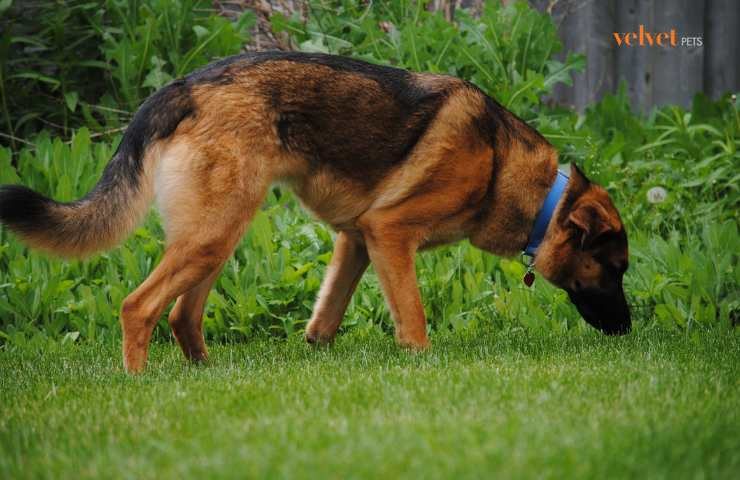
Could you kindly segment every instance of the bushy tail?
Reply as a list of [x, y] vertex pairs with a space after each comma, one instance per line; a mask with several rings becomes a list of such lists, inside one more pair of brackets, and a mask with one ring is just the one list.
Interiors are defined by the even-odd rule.
[[152, 95], [141, 107], [129, 125], [116, 153], [107, 166], [100, 180], [91, 192], [81, 199], [70, 203], [57, 202], [25, 187], [14, 185], [0, 186], [0, 221], [30, 246], [64, 257], [81, 257], [113, 247], [124, 239], [142, 219], [153, 197], [152, 178], [146, 173], [152, 170], [150, 163], [155, 161], [153, 149], [149, 148], [155, 141], [169, 137], [183, 119], [193, 114], [194, 109], [190, 93], [190, 87], [186, 80], [177, 80]]
[[81, 257], [113, 247], [125, 238], [141, 220], [151, 202], [152, 190], [149, 180], [143, 175], [143, 168], [131, 169], [119, 151], [109, 163], [101, 179], [91, 192], [81, 199], [70, 203], [57, 202], [23, 186], [17, 185], [0, 185], [0, 221], [31, 247], [64, 257]]

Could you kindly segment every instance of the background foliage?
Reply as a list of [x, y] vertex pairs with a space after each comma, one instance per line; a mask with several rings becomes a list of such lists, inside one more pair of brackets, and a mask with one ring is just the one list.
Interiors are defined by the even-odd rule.
[[[542, 102], [558, 82], [570, 82], [571, 74], [584, 67], [584, 57], [569, 55], [564, 63], [552, 59], [561, 46], [551, 19], [520, 3], [504, 7], [489, 1], [479, 18], [458, 10], [454, 24], [424, 8], [424, 2], [314, 1], [308, 18], [273, 16], [273, 30], [287, 33], [299, 49], [343, 54], [415, 70], [448, 73], [471, 80], [541, 131], [561, 152], [561, 162], [577, 162], [614, 196], [630, 234], [631, 266], [625, 281], [637, 329], [679, 329], [691, 334], [710, 328], [728, 328], [737, 322], [740, 305], [738, 259], [738, 179], [740, 117], [736, 98], [728, 94], [714, 102], [698, 94], [690, 111], [668, 106], [643, 117], [634, 114], [623, 91], [590, 107], [583, 116]], [[31, 10], [1, 2], [0, 97], [3, 112], [0, 157], [0, 183], [24, 183], [59, 200], [77, 199], [92, 187], [121, 137], [118, 133], [142, 99], [164, 84], [213, 59], [238, 52], [246, 41], [253, 17], [247, 12], [234, 21], [216, 15], [208, 2], [107, 0], [98, 2], [38, 2]], [[49, 259], [25, 249], [5, 231], [0, 229], [0, 342], [23, 344], [47, 337], [66, 341], [118, 337], [118, 309], [122, 299], [144, 279], [162, 253], [163, 235], [155, 212], [122, 247], [83, 262]], [[257, 334], [290, 335], [303, 329], [331, 251], [333, 233], [301, 212], [290, 192], [274, 189], [211, 294], [204, 324], [210, 338], [236, 339]], [[540, 280], [529, 290], [520, 282], [525, 268], [517, 259], [498, 259], [463, 243], [420, 254], [416, 264], [431, 328], [458, 329], [493, 323], [496, 328], [547, 331], [587, 328], [562, 293]], [[372, 269], [364, 278], [350, 306], [343, 328], [392, 328]], [[665, 201], [650, 204], [646, 193], [655, 186], [667, 190]], [[163, 317], [156, 335], [170, 336]]]
[[210, 2], [202, 0], [103, 0], [93, 1], [5, 3], [2, 8], [0, 47], [0, 96], [3, 112], [3, 130], [14, 136], [27, 137], [46, 127], [57, 135], [68, 136], [74, 129], [85, 126], [96, 132], [124, 125], [143, 99], [173, 79], [185, 74], [215, 58], [238, 53], [249, 38], [248, 31], [255, 17], [246, 11], [235, 23], [217, 15]]

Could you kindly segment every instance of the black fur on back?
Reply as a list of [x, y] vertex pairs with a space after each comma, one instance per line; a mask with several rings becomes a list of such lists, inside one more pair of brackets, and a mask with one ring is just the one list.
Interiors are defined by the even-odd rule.
[[[498, 138], [518, 140], [529, 150], [546, 141], [538, 132], [471, 83], [461, 81], [450, 89], [431, 91], [418, 85], [410, 71], [334, 55], [294, 52], [253, 52], [223, 59], [191, 74], [187, 80], [192, 83], [229, 84], [237, 73], [270, 62], [287, 62], [327, 66], [338, 74], [319, 79], [308, 75], [295, 78], [271, 79], [266, 92], [278, 117], [276, 128], [282, 143], [291, 150], [304, 155], [316, 165], [327, 165], [349, 176], [372, 183], [392, 166], [404, 160], [427, 129], [453, 89], [463, 86], [479, 93], [485, 99], [485, 110], [474, 123], [484, 140], [495, 146]], [[343, 88], [340, 74], [354, 74], [374, 81], [382, 92]], [[496, 136], [502, 130], [504, 136]]]
[[[389, 168], [405, 160], [436, 116], [450, 91], [429, 91], [417, 85], [410, 71], [372, 64], [346, 57], [318, 54], [277, 53], [257, 56], [254, 63], [278, 60], [321, 65], [332, 69], [337, 75], [323, 79], [305, 79], [300, 90], [293, 92], [291, 86], [276, 82], [270, 92], [272, 104], [278, 113], [277, 130], [282, 142], [293, 150], [301, 153], [318, 165], [327, 165], [350, 177], [372, 184], [387, 173]], [[358, 75], [374, 81], [380, 89], [366, 89], [354, 88], [352, 80], [347, 80], [346, 74]]]
[[[229, 84], [233, 79], [233, 73], [238, 70], [271, 61], [288, 61], [296, 63], [315, 64], [327, 66], [337, 71], [355, 73], [375, 80], [396, 98], [407, 106], [415, 104], [428, 93], [410, 82], [413, 74], [407, 70], [388, 66], [373, 64], [348, 57], [318, 53], [287, 52], [281, 51], [269, 51], [265, 52], [251, 52], [221, 59], [193, 72], [187, 78], [190, 83]], [[502, 126], [509, 130], [525, 127], [529, 130], [525, 136], [524, 142], [528, 148], [541, 141], [546, 141], [538, 132], [473, 84], [464, 82], [472, 89], [484, 96], [486, 100], [486, 114], [481, 119], [481, 131], [492, 137], [497, 127]], [[487, 125], [482, 122], [486, 120], [495, 120]], [[513, 125], [519, 122], [523, 125]]]
[[472, 85], [470, 87], [480, 92], [485, 97], [485, 111], [483, 115], [477, 119], [477, 126], [483, 137], [490, 140], [491, 145], [495, 145], [497, 133], [501, 130], [504, 134], [504, 138], [508, 141], [515, 139], [520, 142], [527, 150], [531, 151], [539, 144], [550, 144], [538, 131], [527, 124], [526, 122], [504, 107], [494, 99], [487, 95], [476, 86]]
[[[237, 73], [249, 75], [253, 68], [255, 77], [264, 77], [260, 90], [276, 114], [277, 122], [275, 126], [282, 144], [286, 149], [304, 156], [316, 167], [326, 166], [365, 183], [373, 183], [388, 172], [389, 168], [405, 159], [427, 129], [444, 103], [449, 91], [424, 89], [417, 84], [412, 73], [398, 68], [376, 65], [345, 57], [321, 54], [311, 54], [296, 52], [261, 52], [241, 55], [220, 61], [194, 73], [187, 79], [194, 83], [224, 84]], [[291, 78], [277, 78], [264, 74], [270, 69], [258, 69], [268, 62], [319, 65], [329, 69], [293, 69]], [[359, 77], [372, 82], [358, 81]]]

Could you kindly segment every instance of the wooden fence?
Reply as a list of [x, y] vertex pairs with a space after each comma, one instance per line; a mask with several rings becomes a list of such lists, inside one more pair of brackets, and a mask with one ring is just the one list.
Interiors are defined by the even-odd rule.
[[[703, 92], [714, 98], [740, 89], [740, 2], [739, 0], [531, 0], [531, 4], [540, 10], [549, 12], [558, 26], [566, 51], [583, 52], [587, 58], [587, 66], [584, 72], [575, 76], [573, 87], [559, 85], [553, 96], [558, 103], [571, 105], [580, 110], [608, 93], [616, 90], [620, 81], [625, 81], [633, 106], [644, 111], [655, 105], [674, 104], [688, 106], [696, 92]], [[675, 30], [676, 46], [650, 46], [647, 36], [643, 35], [644, 46], [638, 45], [640, 24], [651, 36], [654, 43], [656, 33]], [[624, 34], [637, 33], [631, 42], [633, 46], [618, 45], [614, 35], [615, 31], [623, 40]]]

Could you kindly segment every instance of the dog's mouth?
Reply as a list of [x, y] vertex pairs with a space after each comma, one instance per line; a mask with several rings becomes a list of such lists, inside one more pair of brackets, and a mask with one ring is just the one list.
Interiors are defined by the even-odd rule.
[[621, 287], [617, 292], [610, 294], [592, 290], [586, 290], [578, 292], [567, 290], [568, 295], [580, 314], [587, 323], [608, 335], [623, 335], [629, 333], [631, 329], [631, 320], [630, 311], [623, 291]]

